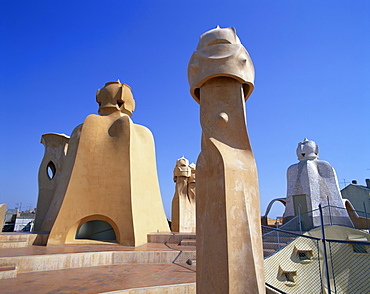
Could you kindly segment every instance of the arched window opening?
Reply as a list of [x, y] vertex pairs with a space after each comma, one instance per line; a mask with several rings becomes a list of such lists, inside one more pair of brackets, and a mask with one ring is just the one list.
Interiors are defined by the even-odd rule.
[[55, 164], [51, 161], [50, 160], [47, 166], [47, 175], [50, 181], [51, 180], [54, 178], [54, 177], [56, 173], [56, 169]]
[[114, 230], [111, 225], [107, 222], [99, 220], [94, 220], [86, 222], [80, 226], [76, 233], [76, 235], [75, 239], [85, 239], [102, 241], [111, 242], [116, 242], [116, 236]]

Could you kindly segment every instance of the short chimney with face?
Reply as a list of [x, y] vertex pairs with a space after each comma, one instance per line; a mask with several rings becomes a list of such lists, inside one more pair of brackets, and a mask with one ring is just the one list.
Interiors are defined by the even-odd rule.
[[357, 180], [352, 180], [352, 184], [357, 185], [358, 184]]
[[366, 180], [366, 184], [367, 188], [369, 188], [370, 190], [370, 179], [366, 179], [365, 182]]

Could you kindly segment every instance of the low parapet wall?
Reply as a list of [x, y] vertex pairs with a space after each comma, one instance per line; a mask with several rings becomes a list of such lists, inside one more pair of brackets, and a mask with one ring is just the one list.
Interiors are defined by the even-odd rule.
[[168, 285], [160, 286], [150, 287], [121, 290], [109, 292], [101, 293], [104, 294], [195, 294], [196, 292], [196, 283], [189, 283], [187, 284]]
[[184, 233], [173, 232], [169, 233], [148, 233], [147, 236], [147, 242], [149, 243], [176, 244], [180, 244], [182, 240], [187, 239], [196, 239], [196, 233]]
[[4, 257], [0, 258], [0, 266], [11, 265], [16, 267], [18, 273], [22, 273], [44, 271], [78, 268], [109, 265], [136, 264], [163, 263], [171, 263], [176, 261], [178, 263], [184, 263], [189, 259], [195, 259], [195, 251], [110, 251], [107, 252], [88, 252], [64, 254], [35, 255]]

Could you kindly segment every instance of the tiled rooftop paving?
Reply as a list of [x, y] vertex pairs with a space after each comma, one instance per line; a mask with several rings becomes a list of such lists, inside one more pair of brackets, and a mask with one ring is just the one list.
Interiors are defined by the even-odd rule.
[[[189, 265], [184, 262], [187, 256], [195, 256], [195, 246], [180, 246], [173, 244], [148, 243], [137, 247], [133, 247], [110, 244], [106, 245], [70, 245], [54, 247], [38, 246], [29, 246], [17, 248], [0, 248], [0, 265], [5, 268], [10, 266], [9, 261], [17, 263], [21, 257], [23, 263], [32, 256], [36, 256], [33, 262], [37, 264], [41, 260], [48, 260], [47, 255], [54, 256], [54, 261], [57, 254], [72, 255], [81, 253], [112, 252], [132, 252], [134, 263], [114, 264], [108, 264], [91, 267], [71, 268], [43, 271], [23, 272], [19, 263], [17, 278], [0, 279], [0, 293], [56, 293], [102, 293], [121, 290], [170, 285], [195, 283], [195, 264]], [[182, 251], [186, 251], [188, 255], [184, 254], [182, 258], [175, 258], [176, 263], [156, 263], [156, 256], [162, 254], [159, 252], [173, 252], [175, 257]], [[137, 254], [141, 255], [145, 252], [144, 256], [151, 255], [154, 263], [135, 263], [141, 261]], [[116, 263], [121, 262], [117, 256]]]
[[85, 268], [38, 272], [19, 274], [17, 278], [11, 279], [0, 280], [0, 285], [1, 293], [28, 293], [49, 294], [76, 293], [87, 294], [100, 293], [128, 289], [155, 286], [190, 283], [194, 283], [196, 278], [195, 270], [195, 266], [190, 266], [186, 264], [126, 264], [124, 265], [118, 265], [104, 266]]

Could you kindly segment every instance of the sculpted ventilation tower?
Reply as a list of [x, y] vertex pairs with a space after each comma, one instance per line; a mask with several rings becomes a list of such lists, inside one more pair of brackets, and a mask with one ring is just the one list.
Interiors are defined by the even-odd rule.
[[194, 226], [195, 224], [195, 212], [196, 194], [196, 165], [193, 163], [189, 165], [189, 166], [191, 170], [191, 174], [188, 180], [188, 198], [190, 203], [195, 206], [192, 207], [194, 222]]
[[[77, 126], [69, 139], [57, 134], [44, 135], [43, 140], [46, 150], [39, 174], [39, 196], [36, 222], [38, 231], [49, 232], [48, 245], [77, 244], [81, 243], [86, 244], [110, 240], [124, 245], [137, 246], [147, 242], [147, 232], [168, 232], [169, 229], [162, 203], [157, 175], [153, 135], [147, 128], [133, 123], [130, 117], [135, 108], [135, 104], [130, 87], [117, 81], [108, 83], [97, 92], [96, 100], [99, 105], [98, 115], [89, 115], [82, 125]], [[51, 176], [47, 177], [47, 168], [51, 169]]]
[[183, 157], [177, 160], [176, 165], [174, 169], [174, 182], [176, 182], [175, 193], [172, 202], [172, 219], [171, 230], [174, 232], [195, 232], [195, 186], [194, 188], [195, 180], [195, 165], [193, 164], [189, 165], [189, 161]]
[[245, 102], [254, 89], [254, 68], [248, 53], [237, 36], [234, 28], [217, 28], [204, 33], [201, 37], [197, 49], [193, 54], [189, 62], [188, 73], [191, 95], [200, 105], [200, 120], [202, 128], [202, 147], [197, 163], [197, 179], [196, 183], [197, 195], [197, 293], [265, 293], [260, 215], [257, 172], [246, 126]]
[[[284, 222], [288, 221], [299, 213], [303, 214], [302, 219], [303, 228], [308, 230], [315, 226], [320, 226], [320, 215], [318, 209], [320, 203], [323, 207], [330, 205], [330, 209], [323, 209], [324, 222], [329, 223], [331, 218], [332, 224], [352, 225], [350, 218], [344, 206], [340, 191], [336, 174], [334, 169], [327, 161], [318, 160], [319, 149], [317, 144], [313, 141], [307, 139], [299, 143], [296, 152], [298, 157], [299, 163], [290, 166], [287, 171], [287, 189], [286, 208], [284, 214]], [[311, 211], [312, 213], [306, 214]]]
[[64, 161], [68, 148], [69, 137], [65, 135], [53, 133], [50, 133], [42, 135], [41, 142], [45, 148], [45, 153], [39, 169], [38, 177], [39, 193], [36, 211], [37, 211], [34, 226], [34, 231], [40, 231], [42, 223], [49, 208], [59, 182], [60, 177]]

